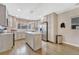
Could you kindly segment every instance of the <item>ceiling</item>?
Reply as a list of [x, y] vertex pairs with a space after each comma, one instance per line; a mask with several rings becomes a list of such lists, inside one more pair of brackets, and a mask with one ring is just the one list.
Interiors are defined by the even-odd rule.
[[[13, 16], [15, 16], [19, 18], [22, 18], [26, 19], [35, 20], [39, 19], [44, 16], [50, 13], [55, 12], [58, 14], [63, 12], [66, 11], [70, 10], [71, 9], [75, 8], [75, 3], [5, 3], [6, 6], [9, 14]], [[77, 5], [78, 5], [78, 4], [77, 3]]]

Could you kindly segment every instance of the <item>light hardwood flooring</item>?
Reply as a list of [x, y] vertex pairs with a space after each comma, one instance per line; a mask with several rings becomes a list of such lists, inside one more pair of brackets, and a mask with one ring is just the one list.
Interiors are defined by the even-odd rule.
[[78, 55], [79, 53], [79, 48], [78, 48], [64, 44], [56, 44], [42, 41], [42, 48], [37, 51], [33, 51], [26, 43], [25, 40], [19, 40], [15, 42], [15, 44], [14, 48], [11, 49], [11, 50], [1, 53], [0, 54], [1, 55]]

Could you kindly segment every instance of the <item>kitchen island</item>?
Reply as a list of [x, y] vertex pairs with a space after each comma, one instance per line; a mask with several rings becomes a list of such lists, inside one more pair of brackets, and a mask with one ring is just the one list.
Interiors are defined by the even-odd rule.
[[41, 42], [42, 44], [41, 39], [41, 33], [39, 32], [26, 32], [26, 43], [35, 51], [41, 48]]

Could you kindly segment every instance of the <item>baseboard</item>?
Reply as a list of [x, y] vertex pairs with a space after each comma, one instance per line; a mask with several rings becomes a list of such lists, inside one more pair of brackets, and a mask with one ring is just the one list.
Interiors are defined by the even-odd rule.
[[42, 38], [42, 41], [48, 42], [48, 40], [43, 40]]
[[55, 42], [53, 42], [48, 40], [47, 42], [53, 43], [57, 43]]
[[11, 50], [13, 49], [11, 46], [11, 48], [4, 50], [0, 51], [0, 54]]
[[70, 46], [78, 47], [79, 49], [79, 45], [71, 43], [66, 42], [62, 42], [65, 44], [72, 45]]
[[26, 39], [24, 38], [20, 38], [22, 39], [15, 39], [15, 41], [24, 40]]
[[[35, 50], [26, 42], [27, 45], [29, 48], [31, 48], [32, 51], [37, 52], [39, 49]], [[41, 49], [41, 48], [40, 49]]]

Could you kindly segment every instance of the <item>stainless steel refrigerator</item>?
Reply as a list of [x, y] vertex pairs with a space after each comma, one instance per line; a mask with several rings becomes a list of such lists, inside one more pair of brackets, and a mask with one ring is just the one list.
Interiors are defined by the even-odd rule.
[[47, 41], [48, 41], [48, 22], [44, 22], [43, 21], [42, 26], [41, 31], [42, 29], [41, 33], [42, 31], [42, 40]]

